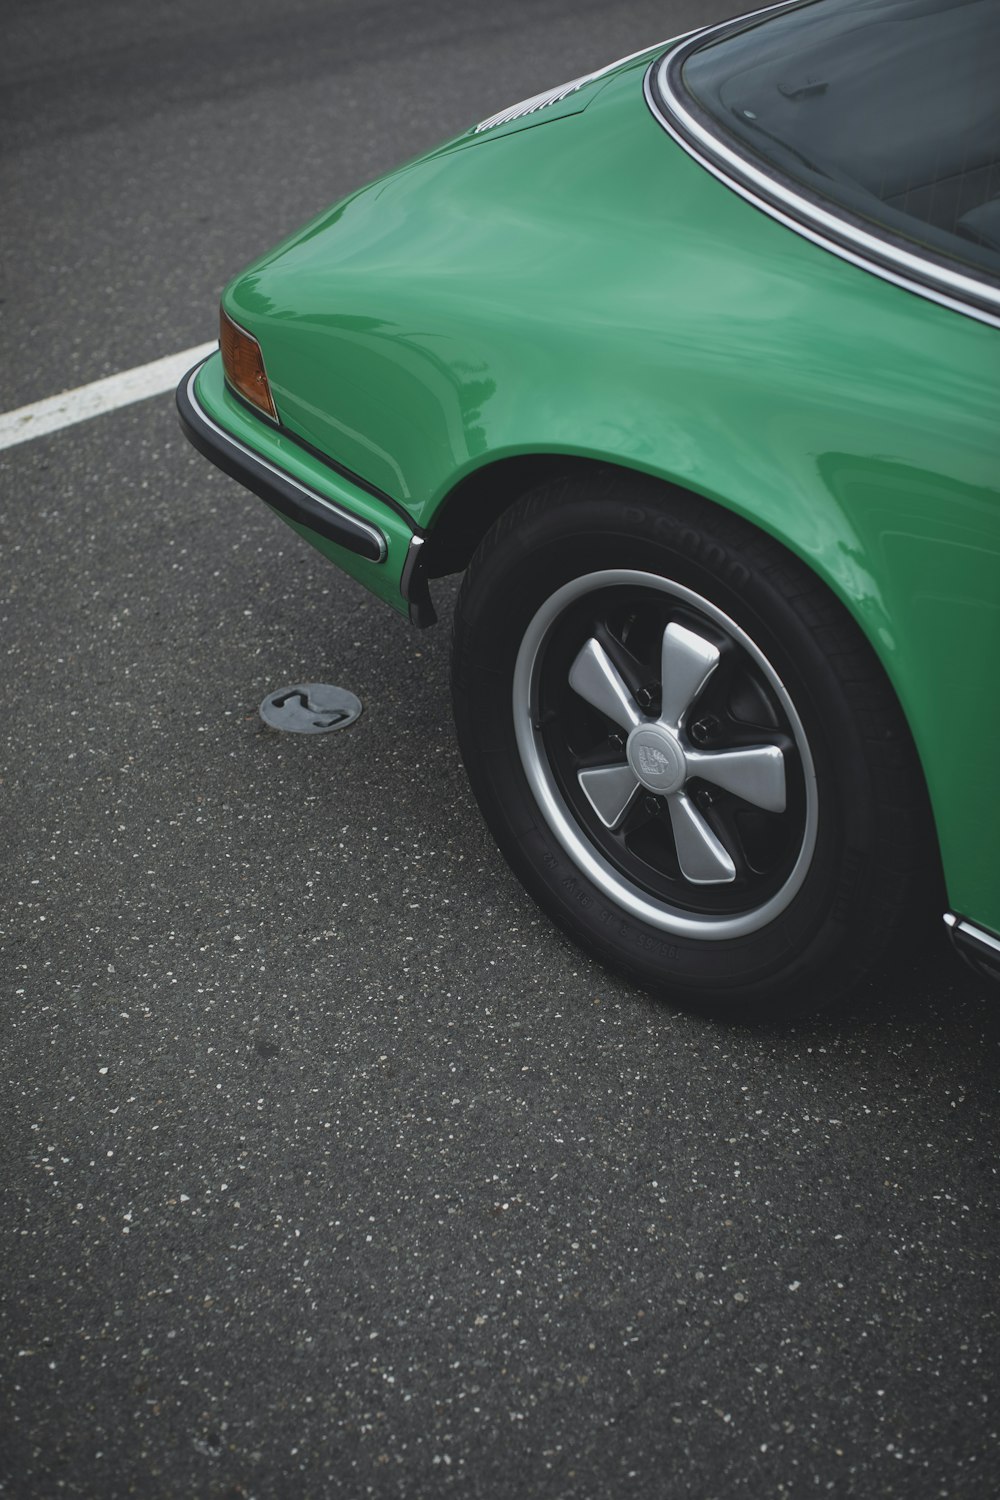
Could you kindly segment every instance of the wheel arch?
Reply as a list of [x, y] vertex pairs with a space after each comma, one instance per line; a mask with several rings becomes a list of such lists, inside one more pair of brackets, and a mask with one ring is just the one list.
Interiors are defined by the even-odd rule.
[[[860, 632], [879, 667], [894, 698], [913, 752], [923, 787], [934, 883], [942, 887], [941, 847], [926, 770], [916, 735], [884, 648], [887, 634], [880, 601], [864, 588], [854, 600], [845, 579], [821, 564], [829, 549], [821, 549], [819, 556], [811, 555], [808, 545], [798, 544], [788, 530], [767, 525], [746, 506], [731, 505], [666, 476], [608, 458], [553, 452], [539, 452], [496, 458], [461, 477], [439, 502], [425, 544], [423, 566], [427, 578], [438, 578], [465, 570], [479, 545], [494, 524], [530, 490], [557, 478], [626, 474], [660, 489], [666, 504], [672, 496], [687, 497], [711, 509], [734, 516], [772, 540], [812, 573]], [[843, 558], [847, 549], [837, 548]]]
[[[722, 1006], [734, 995], [734, 964], [767, 1004], [786, 995], [814, 1002], [817, 990], [880, 953], [885, 939], [907, 920], [930, 862], [923, 857], [922, 796], [891, 694], [882, 690], [880, 665], [842, 605], [805, 576], [803, 564], [730, 512], [677, 494], [673, 517], [661, 513], [657, 486], [609, 465], [576, 494], [559, 479], [536, 488], [499, 522], [471, 563], [456, 605], [452, 687], [460, 743], [477, 797], [508, 860], [545, 909], [586, 946], [633, 977], [695, 1000], [704, 981]], [[831, 797], [823, 823], [822, 864], [808, 855], [809, 884], [794, 887], [777, 941], [782, 953], [770, 950], [770, 909], [764, 926], [724, 935], [703, 966], [690, 930], [653, 918], [649, 903], [662, 898], [668, 915], [688, 911], [638, 876], [633, 890], [625, 867], [626, 902], [594, 875], [587, 806], [610, 828], [595, 796], [565, 800], [557, 788], [574, 786], [572, 757], [582, 736], [584, 758], [603, 748], [598, 773], [614, 769], [616, 739], [592, 743], [571, 711], [568, 721], [569, 765], [536, 785], [519, 729], [533, 741], [561, 717], [554, 701], [534, 697], [535, 656], [554, 619], [566, 616], [571, 635], [552, 634], [554, 672], [601, 714], [607, 701], [605, 668], [579, 668], [580, 657], [607, 640], [612, 676], [617, 666], [640, 708], [647, 674], [656, 675], [656, 632], [640, 626], [631, 669], [611, 620], [597, 625], [572, 591], [577, 581], [611, 589], [652, 582], [649, 573], [676, 581], [668, 590], [695, 606], [717, 605], [720, 633], [734, 625], [743, 645], [755, 642], [789, 685], [793, 706], [804, 705], [809, 747], [823, 749], [824, 797]], [[835, 930], [849, 923], [854, 930], [833, 969]], [[669, 859], [657, 866], [655, 839], [635, 851], [670, 878]], [[627, 630], [635, 616], [617, 600]], [[584, 835], [566, 839], [566, 822]], [[797, 880], [798, 862], [781, 879]], [[634, 778], [644, 780], [629, 752]]]
[[464, 571], [482, 540], [497, 520], [529, 490], [558, 476], [591, 473], [608, 466], [601, 460], [577, 456], [542, 452], [494, 459], [466, 474], [454, 484], [438, 504], [424, 545], [423, 567], [427, 578], [437, 578]]

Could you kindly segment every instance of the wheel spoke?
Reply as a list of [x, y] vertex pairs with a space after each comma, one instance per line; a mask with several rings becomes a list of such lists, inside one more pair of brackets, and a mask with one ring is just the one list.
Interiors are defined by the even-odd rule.
[[610, 829], [616, 828], [624, 817], [640, 785], [637, 777], [628, 764], [617, 764], [582, 770], [577, 774], [580, 786], [600, 820]]
[[786, 783], [784, 758], [780, 747], [771, 745], [712, 752], [686, 751], [687, 774], [710, 782], [769, 812], [782, 813], [786, 805]]
[[641, 714], [629, 689], [599, 642], [591, 637], [582, 648], [570, 669], [569, 682], [574, 691], [593, 707], [611, 719], [624, 730], [629, 731], [641, 722]]
[[732, 882], [736, 875], [735, 865], [729, 854], [688, 797], [681, 791], [667, 798], [679, 865], [684, 878], [695, 884], [719, 884]]
[[672, 621], [664, 632], [661, 651], [662, 702], [661, 721], [672, 728], [676, 728], [718, 664], [721, 653], [714, 644], [680, 624]]

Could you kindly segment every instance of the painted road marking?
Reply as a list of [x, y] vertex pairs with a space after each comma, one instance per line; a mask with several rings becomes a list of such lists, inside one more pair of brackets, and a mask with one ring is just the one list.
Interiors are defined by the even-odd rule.
[[174, 389], [186, 371], [217, 348], [215, 340], [0, 415], [0, 450], [31, 440], [93, 417]]

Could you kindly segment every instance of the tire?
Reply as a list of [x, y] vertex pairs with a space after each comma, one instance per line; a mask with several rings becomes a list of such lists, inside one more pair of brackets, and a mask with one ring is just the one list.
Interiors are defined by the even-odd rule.
[[781, 546], [723, 509], [639, 476], [604, 468], [540, 487], [510, 508], [487, 535], [469, 566], [456, 606], [452, 682], [458, 740], [476, 798], [503, 855], [540, 906], [586, 950], [632, 982], [691, 1009], [749, 1019], [809, 1014], [840, 998], [874, 963], [913, 900], [918, 869], [927, 865], [923, 785], [905, 722], [879, 663], [855, 624], [821, 581]]

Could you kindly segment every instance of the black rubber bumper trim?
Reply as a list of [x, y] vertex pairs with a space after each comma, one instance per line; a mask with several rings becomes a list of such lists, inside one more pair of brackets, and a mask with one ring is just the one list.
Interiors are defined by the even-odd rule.
[[964, 959], [979, 973], [1000, 982], [1000, 939], [957, 914], [949, 912], [943, 916], [954, 946]]
[[[417, 529], [411, 515], [403, 505], [389, 494], [340, 462], [300, 435], [281, 423], [272, 423], [264, 416], [270, 427], [286, 441], [307, 453], [353, 486], [371, 495], [397, 514], [406, 524]], [[263, 414], [226, 380], [226, 390], [229, 397], [256, 419], [260, 420]]]
[[198, 404], [194, 392], [194, 384], [201, 362], [184, 376], [177, 389], [176, 400], [181, 428], [192, 445], [216, 466], [256, 494], [284, 516], [343, 548], [374, 563], [383, 563], [388, 553], [386, 538], [377, 528], [315, 492], [253, 451], [216, 424]]
[[422, 549], [426, 538], [416, 533], [410, 543], [400, 582], [400, 593], [408, 601], [410, 622], [416, 627], [423, 629], [435, 624], [438, 618], [431, 597], [427, 578], [422, 565]]

